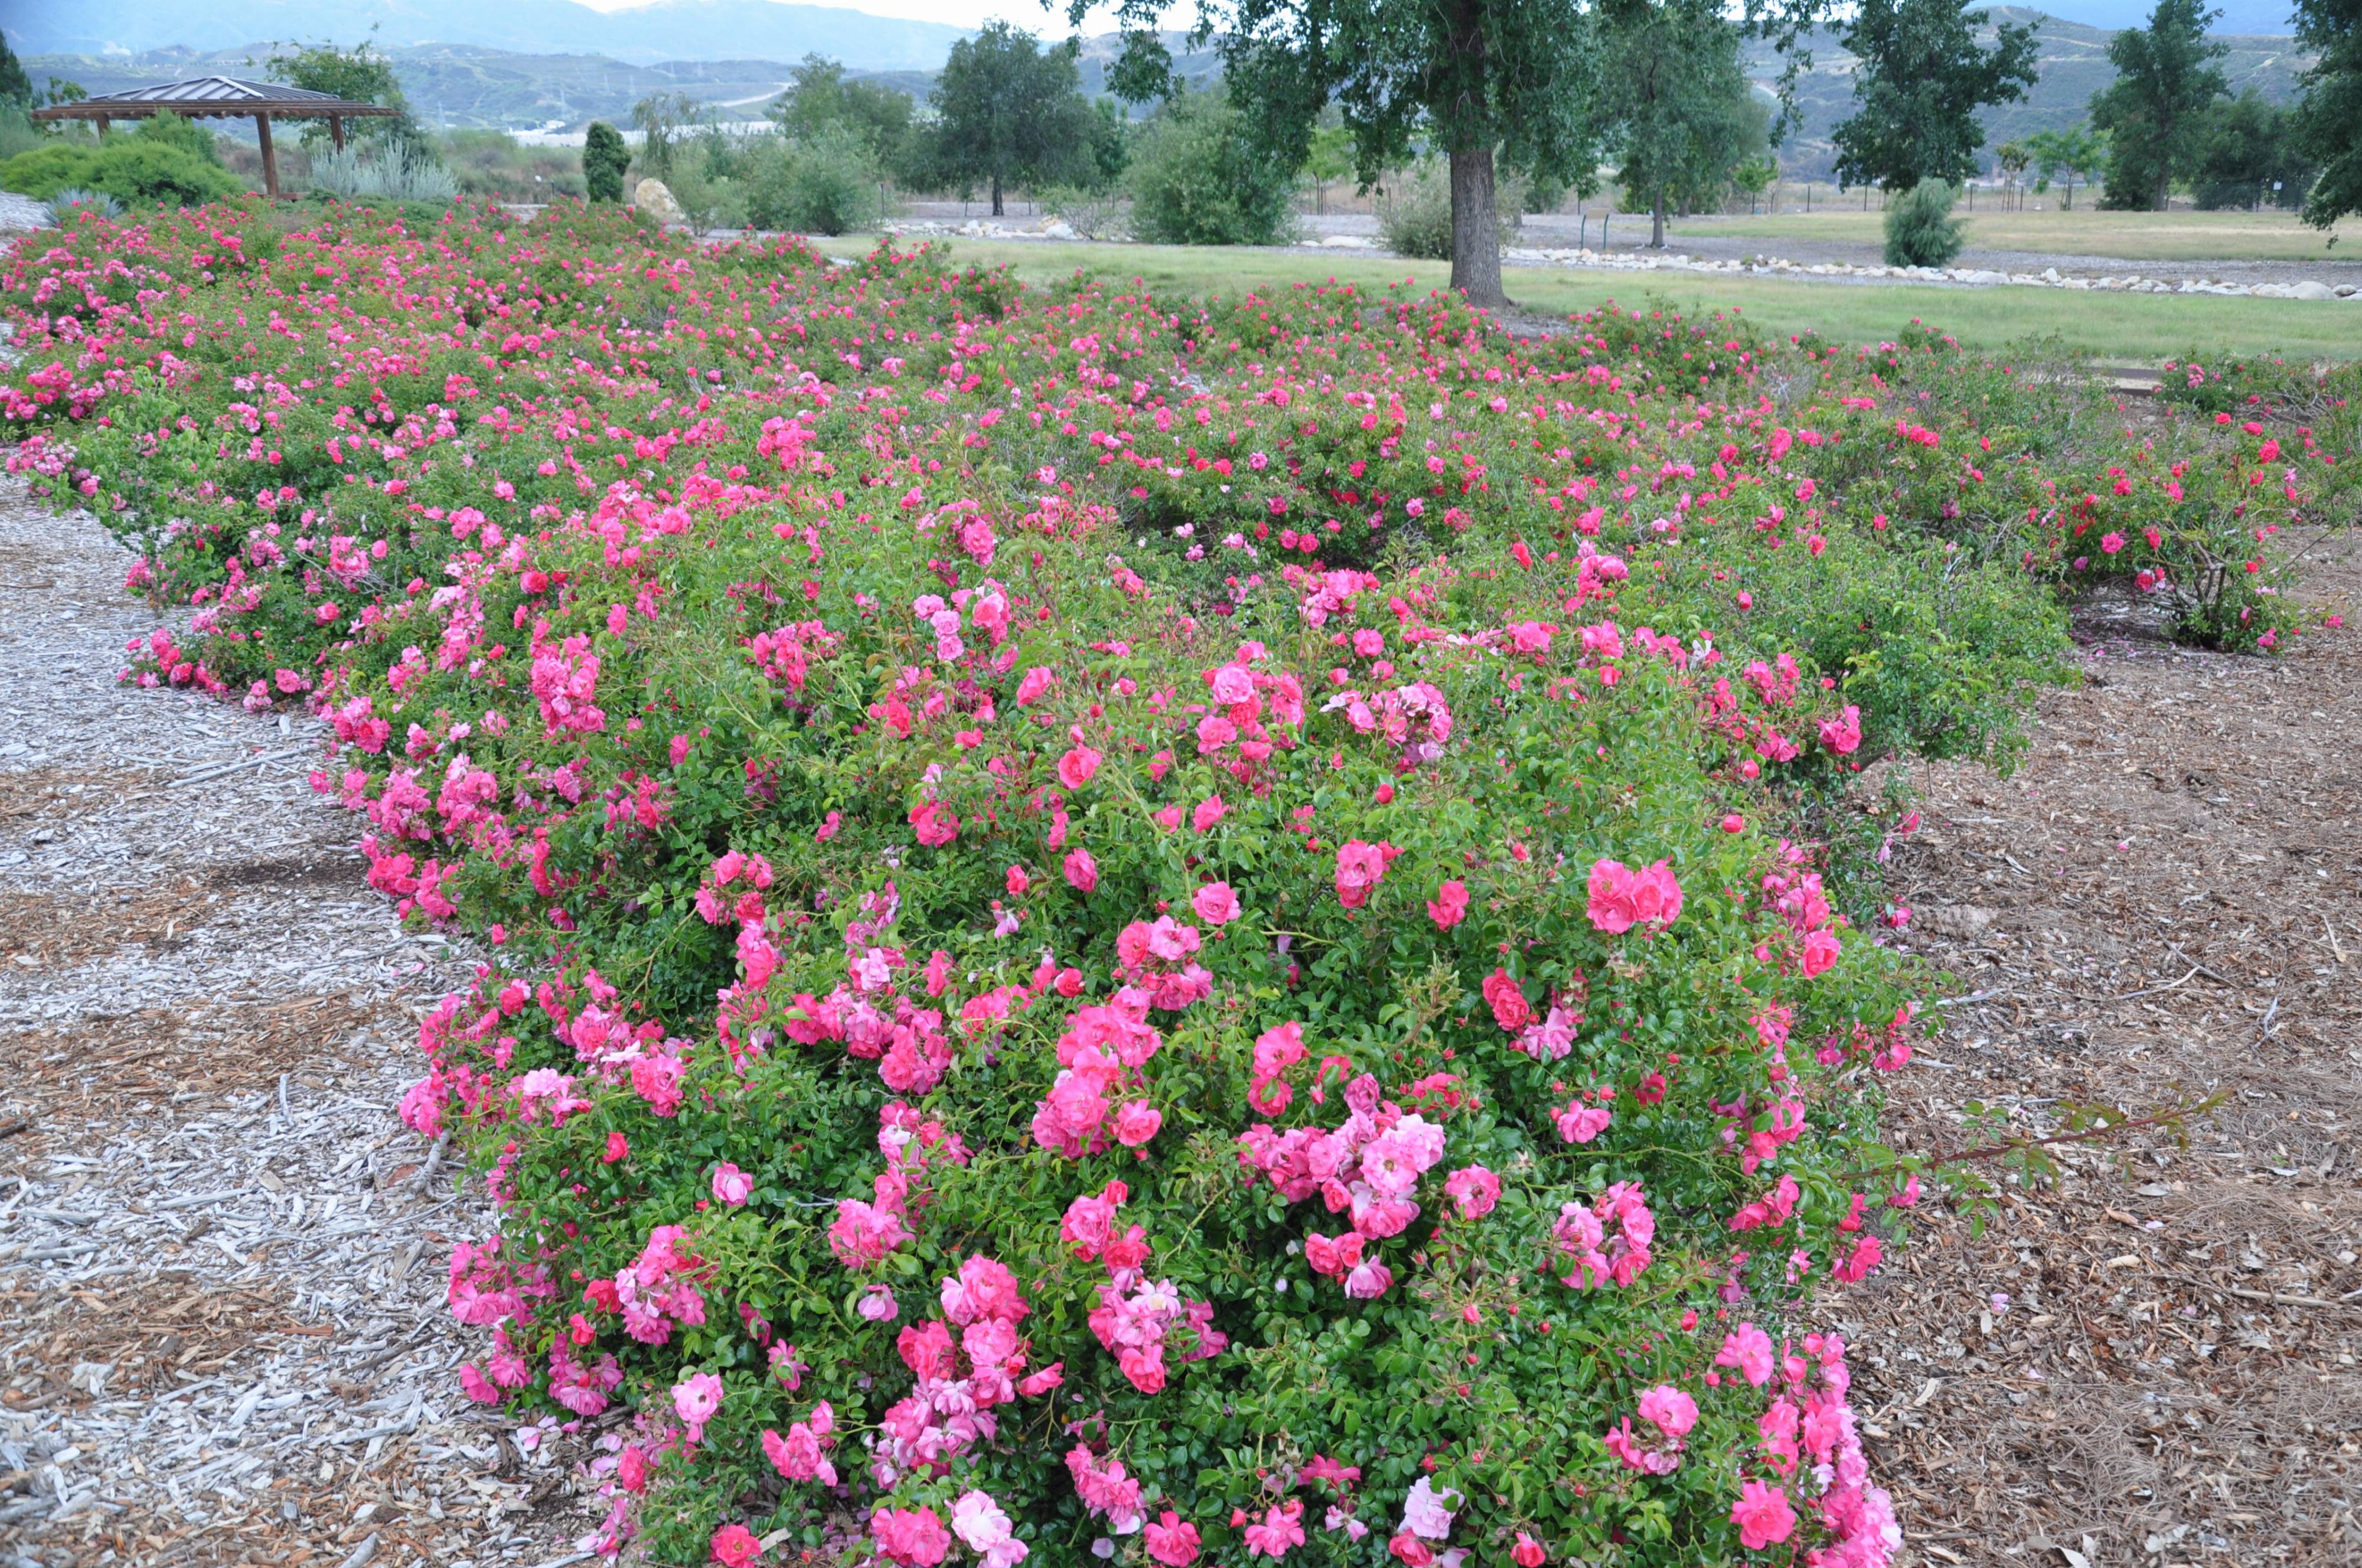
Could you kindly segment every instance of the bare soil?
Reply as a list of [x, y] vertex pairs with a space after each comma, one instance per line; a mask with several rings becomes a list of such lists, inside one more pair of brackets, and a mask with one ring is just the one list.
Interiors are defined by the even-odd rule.
[[[2034, 754], [2015, 777], [1940, 767], [1924, 776], [1926, 821], [1891, 866], [1896, 899], [1913, 911], [1905, 941], [1955, 975], [1943, 1030], [1903, 1076], [1889, 1123], [1915, 1153], [1960, 1152], [1995, 1142], [1997, 1127], [1970, 1125], [1970, 1107], [1985, 1107], [2009, 1132], [2057, 1133], [2073, 1105], [2119, 1107], [2125, 1123], [2219, 1094], [2205, 1115], [2056, 1148], [2056, 1180], [2000, 1183], [2001, 1211], [1980, 1235], [1965, 1214], [1926, 1205], [1901, 1259], [1827, 1309], [1859, 1345], [1860, 1393], [1876, 1474], [1894, 1493], [1914, 1555], [1944, 1565], [2362, 1563], [2362, 1206], [2357, 965], [2362, 965], [2362, 650], [2350, 632], [2323, 632], [2279, 661], [2178, 648], [2097, 613], [2081, 618], [2081, 684], [2044, 701]], [[2362, 575], [2351, 547], [2312, 575], [2313, 596], [2334, 604], [2356, 597]]]

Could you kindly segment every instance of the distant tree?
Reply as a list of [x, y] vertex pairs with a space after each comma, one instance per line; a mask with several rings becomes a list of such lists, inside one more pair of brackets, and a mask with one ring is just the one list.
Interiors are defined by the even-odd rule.
[[2201, 149], [2191, 180], [2196, 204], [2209, 210], [2232, 207], [2301, 206], [2315, 172], [2297, 138], [2295, 114], [2266, 101], [2252, 86], [2236, 98], [2218, 101], [2208, 112], [2196, 133]]
[[[304, 46], [290, 42], [271, 45], [274, 51], [264, 62], [274, 78], [290, 85], [359, 102], [373, 103], [397, 111], [393, 116], [370, 116], [348, 123], [346, 135], [399, 149], [405, 161], [434, 161], [434, 151], [413, 115], [391, 59], [370, 40], [346, 49], [324, 40]], [[308, 149], [329, 143], [332, 132], [325, 120], [306, 122], [299, 139]]]
[[1652, 218], [1651, 247], [1663, 247], [1667, 211], [1690, 208], [1719, 195], [1739, 166], [1761, 143], [1761, 116], [1751, 110], [1751, 89], [1738, 60], [1739, 29], [1726, 18], [1716, 0], [1607, 0], [1596, 13], [1602, 28], [1600, 89], [1596, 111], [1607, 132], [1627, 203], [1643, 201]]
[[29, 109], [32, 105], [34, 89], [21, 63], [9, 47], [4, 34], [0, 34], [0, 103], [14, 105], [20, 109]]
[[[1333, 105], [1353, 134], [1358, 175], [1365, 182], [1407, 163], [1418, 149], [1440, 153], [1449, 163], [1452, 240], [1451, 286], [1479, 304], [1502, 304], [1498, 173], [1502, 169], [1552, 182], [1594, 184], [1602, 140], [1593, 115], [1595, 27], [1583, 0], [1202, 0], [1195, 39], [1220, 39], [1225, 89], [1269, 157], [1282, 168], [1301, 168], [1319, 119]], [[1115, 8], [1126, 47], [1109, 78], [1116, 91], [1135, 102], [1166, 92], [1172, 80], [1171, 58], [1157, 32], [1167, 0], [1120, 0]], [[1069, 19], [1082, 22], [1095, 0], [1068, 0]]]
[[2108, 143], [2105, 136], [2093, 130], [2085, 123], [2071, 127], [2035, 132], [2025, 138], [2025, 148], [2033, 156], [2036, 171], [2043, 182], [2063, 177], [2065, 206], [2071, 211], [2074, 186], [2079, 177], [2087, 182], [2105, 160]]
[[811, 52], [793, 71], [789, 86], [766, 111], [785, 135], [796, 140], [810, 140], [831, 127], [843, 127], [853, 132], [875, 160], [890, 162], [898, 159], [909, 136], [915, 106], [910, 94], [882, 83], [846, 79], [843, 63]]
[[981, 184], [989, 191], [992, 215], [1003, 216], [1005, 190], [1010, 183], [1043, 184], [1081, 181], [1092, 168], [1093, 112], [1082, 94], [1072, 44], [1043, 50], [1035, 36], [997, 19], [988, 23], [975, 36], [955, 43], [930, 98], [937, 115], [926, 164], [939, 179], [967, 189]]
[[2033, 160], [2033, 155], [2027, 148], [2017, 142], [2006, 142], [1995, 148], [1995, 165], [2003, 174], [2005, 199], [2015, 199], [2021, 178]]
[[1253, 134], [1246, 116], [1220, 91], [1181, 94], [1166, 101], [1143, 132], [1127, 179], [1133, 195], [1132, 225], [1139, 237], [1153, 243], [1214, 245], [1285, 243], [1293, 226], [1290, 194], [1292, 169], [1272, 157]]
[[1350, 177], [1354, 172], [1355, 160], [1352, 133], [1341, 123], [1316, 130], [1309, 139], [1303, 170], [1314, 185], [1317, 213], [1325, 213], [1325, 189]]
[[1090, 188], [1099, 191], [1110, 190], [1122, 179], [1130, 164], [1136, 132], [1116, 100], [1104, 96], [1092, 101], [1093, 119], [1091, 124], [1089, 150], [1091, 168]]
[[633, 122], [643, 137], [639, 160], [643, 168], [654, 171], [659, 179], [670, 179], [680, 149], [706, 116], [703, 104], [685, 92], [651, 94], [634, 105]]
[[1930, 179], [1958, 183], [1972, 173], [1985, 136], [1975, 116], [1981, 106], [2019, 100], [2037, 78], [2033, 28], [2006, 22], [1998, 28], [1992, 50], [1979, 49], [1973, 32], [1988, 23], [1990, 12], [1963, 12], [1964, 0], [1865, 0], [1840, 37], [1857, 61], [1855, 113], [1833, 131], [1840, 184], [1876, 183], [1893, 191], [1907, 191]]
[[587, 199], [591, 203], [620, 204], [624, 199], [624, 176], [631, 160], [630, 149], [614, 126], [599, 120], [588, 127], [582, 157]]
[[2301, 149], [2321, 165], [2302, 208], [2305, 221], [2326, 229], [2342, 215], [2362, 212], [2362, 4], [2355, 0], [2295, 0], [2298, 46], [2317, 55], [2316, 64], [2301, 77], [2305, 92], [2296, 113], [2296, 136]]
[[2092, 123], [2110, 136], [2111, 148], [2102, 206], [2122, 210], [2162, 210], [2168, 205], [2173, 182], [2193, 172], [2202, 150], [2196, 133], [2207, 108], [2228, 93], [2225, 77], [2213, 62], [2227, 54], [2227, 46], [2207, 38], [2207, 29], [2222, 14], [2202, 8], [2202, 0], [2159, 0], [2146, 28], [2120, 30], [2111, 41], [2107, 54], [2120, 73], [2116, 82], [2092, 98]]

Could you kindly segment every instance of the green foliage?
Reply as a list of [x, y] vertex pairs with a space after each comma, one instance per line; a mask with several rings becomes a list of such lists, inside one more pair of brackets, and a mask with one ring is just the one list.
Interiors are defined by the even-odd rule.
[[993, 215], [1003, 215], [1006, 187], [1021, 182], [1041, 186], [1087, 182], [1099, 165], [1094, 152], [1098, 118], [1079, 90], [1074, 50], [1064, 45], [1043, 50], [1035, 36], [1000, 20], [988, 21], [976, 36], [955, 43], [930, 98], [936, 116], [917, 162], [926, 180], [968, 191], [982, 185], [989, 193]]
[[461, 194], [515, 203], [546, 203], [561, 196], [581, 197], [584, 193], [583, 165], [589, 144], [579, 157], [557, 146], [524, 146], [506, 132], [489, 128], [468, 128], [441, 133], [433, 139], [437, 160], [451, 173]]
[[2299, 46], [2315, 54], [2315, 62], [2302, 76], [2304, 94], [2297, 111], [2297, 133], [2301, 148], [2321, 168], [2308, 196], [2302, 213], [2307, 222], [2327, 229], [2341, 215], [2362, 212], [2362, 7], [2353, 0], [2293, 0]]
[[142, 140], [177, 149], [204, 162], [220, 167], [221, 161], [215, 138], [213, 132], [174, 113], [164, 112], [147, 118], [128, 134]]
[[1286, 243], [1294, 234], [1290, 169], [1269, 155], [1253, 135], [1245, 116], [1220, 93], [1181, 94], [1164, 104], [1141, 134], [1127, 176], [1133, 199], [1131, 225], [1137, 237], [1153, 243], [1218, 245]]
[[2199, 133], [2209, 106], [2227, 93], [2227, 81], [2215, 62], [2227, 53], [2226, 46], [2207, 38], [2207, 29], [2221, 13], [2203, 9], [2202, 0], [2158, 0], [2147, 28], [2120, 30], [2109, 43], [2108, 55], [2119, 72], [2116, 82], [2092, 98], [2091, 123], [2110, 138], [2103, 207], [2119, 210], [2164, 210], [2173, 183], [2191, 175], [2203, 151]]
[[[347, 121], [344, 127], [348, 149], [356, 140], [365, 144], [392, 143], [414, 158], [433, 156], [414, 116], [392, 60], [371, 41], [347, 48], [323, 41], [306, 45], [279, 44], [265, 62], [272, 79], [306, 90], [331, 94], [343, 99], [381, 105], [398, 111], [392, 116], [368, 116]], [[299, 141], [306, 149], [334, 144], [326, 120], [304, 121]]]
[[712, 116], [709, 108], [687, 92], [650, 94], [633, 106], [633, 127], [643, 134], [635, 163], [641, 172], [668, 182], [673, 177], [676, 158], [681, 147]]
[[833, 121], [798, 139], [775, 138], [751, 156], [752, 169], [747, 177], [746, 217], [758, 228], [827, 235], [874, 227], [882, 216], [881, 173], [874, 152], [857, 126]]
[[835, 128], [850, 132], [860, 143], [869, 160], [878, 167], [893, 167], [905, 157], [915, 107], [909, 94], [884, 83], [846, 79], [842, 62], [811, 53], [793, 71], [789, 87], [765, 111], [789, 141], [809, 142]]
[[588, 127], [582, 158], [582, 170], [588, 201], [599, 204], [620, 204], [624, 198], [624, 180], [632, 155], [619, 130], [605, 121], [595, 121]]
[[1765, 116], [1757, 105], [1738, 57], [1739, 30], [1712, 0], [1615, 0], [1598, 12], [1605, 30], [1598, 115], [1615, 127], [1612, 142], [1627, 204], [1639, 204], [1652, 215], [1652, 245], [1663, 245], [1665, 215], [1717, 200], [1742, 164], [1764, 150]]
[[1951, 214], [1959, 196], [1958, 189], [1941, 179], [1923, 180], [1890, 204], [1884, 217], [1884, 259], [1889, 266], [1946, 267], [1965, 246], [1964, 224]]
[[2301, 208], [2315, 174], [2296, 135], [2296, 114], [2267, 101], [2252, 86], [2235, 99], [2220, 99], [2209, 108], [2197, 133], [2202, 146], [2191, 176], [2195, 201], [2202, 209], [2278, 207]]
[[46, 201], [69, 189], [84, 189], [106, 194], [132, 207], [165, 205], [193, 206], [243, 193], [244, 183], [226, 171], [178, 147], [130, 135], [95, 143], [54, 143], [0, 163], [0, 187]]
[[1118, 189], [1129, 167], [1138, 129], [1123, 112], [1121, 105], [1113, 98], [1102, 97], [1091, 100], [1092, 118], [1089, 141], [1090, 169], [1087, 188], [1101, 194]]
[[[1595, 187], [1606, 127], [1593, 110], [1598, 90], [1596, 33], [1589, 6], [1575, 0], [1467, 0], [1446, 10], [1422, 0], [1353, 0], [1319, 8], [1317, 27], [1295, 0], [1210, 0], [1199, 15], [1208, 34], [1220, 39], [1225, 89], [1243, 114], [1263, 154], [1290, 171], [1305, 166], [1314, 132], [1332, 107], [1352, 135], [1358, 175], [1366, 185], [1421, 153], [1437, 153], [1463, 166], [1465, 178], [1453, 185], [1453, 287], [1489, 305], [1503, 303], [1497, 247], [1485, 243], [1495, 224], [1496, 164], [1542, 182], [1587, 193]], [[1161, 0], [1122, 0], [1116, 12], [1125, 29], [1125, 50], [1109, 75], [1116, 91], [1135, 102], [1173, 93], [1170, 54], [1156, 29], [1165, 8]], [[1086, 0], [1069, 0], [1068, 17], [1078, 26], [1090, 7]]]
[[0, 33], [0, 104], [11, 105], [21, 111], [31, 108], [34, 90], [20, 61], [10, 47], [4, 33]]
[[1907, 191], [1925, 179], [1961, 182], [1976, 171], [1975, 151], [1985, 140], [1976, 113], [1984, 106], [2020, 100], [2036, 79], [2036, 50], [2032, 27], [2001, 23], [1992, 50], [1979, 48], [1974, 33], [1988, 23], [1990, 12], [1964, 10], [1967, 0], [1866, 0], [1840, 36], [1860, 62], [1856, 74], [1857, 111], [1833, 131], [1840, 182], [1879, 184], [1891, 191]]
[[2088, 183], [2105, 160], [2108, 143], [2106, 136], [2092, 130], [2087, 122], [2070, 127], [2041, 130], [2029, 135], [2025, 141], [2041, 181], [2061, 180], [2065, 187], [2064, 206], [2072, 209], [2074, 186], [2079, 179]]
[[37, 149], [51, 140], [42, 126], [30, 120], [28, 112], [17, 103], [0, 100], [0, 163], [21, 154]]

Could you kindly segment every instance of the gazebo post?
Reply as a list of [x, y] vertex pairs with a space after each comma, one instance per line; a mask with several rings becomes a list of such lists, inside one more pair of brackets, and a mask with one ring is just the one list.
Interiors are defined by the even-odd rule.
[[260, 154], [264, 171], [267, 195], [274, 200], [281, 194], [271, 133], [270, 116], [267, 113], [256, 115]]
[[341, 154], [345, 149], [345, 140], [342, 116], [330, 116], [327, 120], [333, 145], [336, 151]]
[[110, 117], [103, 115], [96, 117], [97, 133], [100, 138], [104, 139], [107, 137], [111, 124]]

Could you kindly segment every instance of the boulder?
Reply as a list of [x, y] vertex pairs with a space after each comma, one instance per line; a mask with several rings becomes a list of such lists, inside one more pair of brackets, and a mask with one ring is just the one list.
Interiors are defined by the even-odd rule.
[[663, 225], [668, 226], [687, 223], [687, 215], [668, 188], [661, 182], [653, 178], [646, 178], [638, 182], [634, 193], [634, 206]]
[[2335, 291], [2329, 285], [2314, 281], [2304, 281], [2293, 285], [2290, 290], [2290, 297], [2301, 300], [2318, 301], [2331, 300], [2337, 297]]
[[1045, 238], [1055, 240], [1073, 240], [1079, 237], [1076, 230], [1063, 219], [1054, 218], [1043, 226], [1042, 233]]

